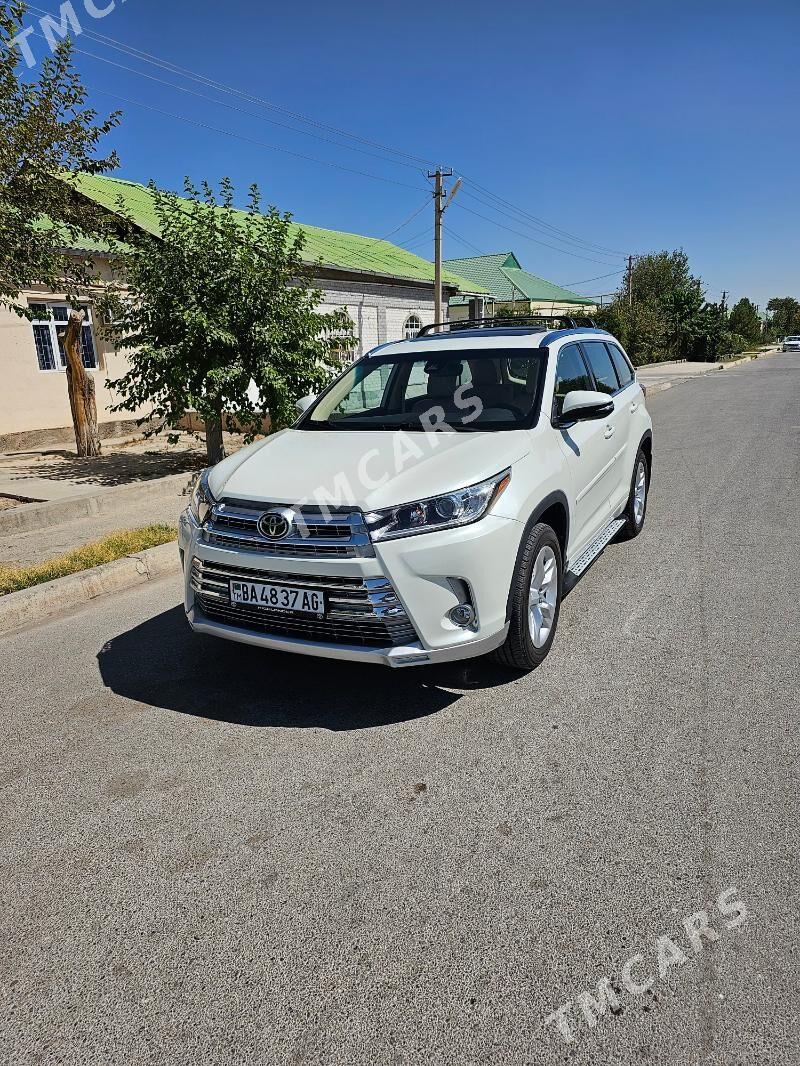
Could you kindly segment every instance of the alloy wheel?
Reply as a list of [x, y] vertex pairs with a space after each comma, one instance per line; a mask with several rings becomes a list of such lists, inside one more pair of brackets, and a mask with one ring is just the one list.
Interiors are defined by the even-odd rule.
[[644, 517], [647, 487], [646, 470], [644, 461], [640, 460], [637, 466], [635, 478], [633, 500], [633, 510], [634, 520], [637, 528], [641, 525]]
[[547, 643], [554, 624], [558, 595], [558, 566], [555, 554], [552, 548], [546, 545], [538, 551], [533, 567], [529, 594], [528, 621], [531, 640], [536, 648], [541, 648]]

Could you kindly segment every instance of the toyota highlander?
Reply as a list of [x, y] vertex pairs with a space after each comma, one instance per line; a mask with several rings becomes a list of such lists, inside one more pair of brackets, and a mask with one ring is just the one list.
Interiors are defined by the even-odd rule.
[[555, 636], [565, 578], [579, 576], [611, 540], [637, 537], [645, 519], [653, 456], [651, 419], [629, 358], [613, 336], [592, 326], [556, 329], [523, 320], [505, 325], [482, 320], [426, 329], [412, 339], [382, 345], [348, 367], [320, 396], [301, 400], [296, 424], [247, 446], [201, 474], [180, 524], [180, 549], [185, 571], [185, 611], [194, 631], [271, 649], [402, 667], [491, 654], [513, 670], [532, 670], [547, 656]]

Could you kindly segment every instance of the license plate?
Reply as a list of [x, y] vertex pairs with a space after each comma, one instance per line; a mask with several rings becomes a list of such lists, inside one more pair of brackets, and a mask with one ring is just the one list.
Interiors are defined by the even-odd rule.
[[324, 593], [306, 588], [245, 581], [231, 581], [230, 582], [230, 603], [249, 605], [295, 613], [324, 615], [325, 611]]

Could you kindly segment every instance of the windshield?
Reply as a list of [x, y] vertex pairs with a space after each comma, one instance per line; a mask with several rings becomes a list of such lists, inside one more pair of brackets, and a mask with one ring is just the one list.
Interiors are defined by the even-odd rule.
[[298, 425], [298, 429], [403, 430], [499, 431], [526, 428], [534, 425], [538, 417], [548, 349], [491, 349], [482, 350], [423, 352], [411, 357], [408, 353], [367, 358], [355, 364], [328, 389]]

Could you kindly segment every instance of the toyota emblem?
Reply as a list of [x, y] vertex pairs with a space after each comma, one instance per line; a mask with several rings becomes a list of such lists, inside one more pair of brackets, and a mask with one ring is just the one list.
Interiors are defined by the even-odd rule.
[[271, 511], [264, 514], [259, 518], [258, 525], [259, 532], [267, 539], [276, 540], [282, 539], [289, 534], [291, 527], [291, 522], [283, 512]]

